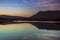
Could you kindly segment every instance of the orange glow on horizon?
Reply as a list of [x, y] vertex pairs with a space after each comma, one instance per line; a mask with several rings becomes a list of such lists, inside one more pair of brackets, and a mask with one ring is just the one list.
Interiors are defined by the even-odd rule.
[[18, 11], [10, 11], [4, 10], [0, 10], [0, 15], [6, 15], [17, 16], [29, 17], [30, 17], [35, 14], [33, 13], [35, 12], [28, 12], [20, 11], [22, 12]]

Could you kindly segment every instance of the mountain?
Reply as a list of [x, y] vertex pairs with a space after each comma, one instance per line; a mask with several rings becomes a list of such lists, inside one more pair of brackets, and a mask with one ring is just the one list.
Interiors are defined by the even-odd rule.
[[0, 15], [0, 20], [32, 20], [35, 21], [33, 20], [45, 21], [45, 20], [48, 21], [60, 21], [60, 11], [59, 10], [53, 11], [55, 10], [51, 11], [52, 10], [48, 11], [40, 11], [38, 12], [34, 15], [30, 17], [26, 17], [16, 16], [4, 15]]
[[0, 20], [18, 20], [26, 18], [24, 17], [18, 16], [14, 16], [4, 15], [0, 15]]
[[36, 20], [56, 20], [54, 21], [59, 20], [60, 20], [60, 10], [54, 10], [56, 11], [52, 10], [54, 11], [49, 10], [51, 11], [40, 11], [34, 15], [29, 18], [29, 19]]
[[13, 23], [17, 23], [15, 22], [14, 21], [22, 20], [26, 19], [26, 17], [16, 16], [4, 15], [0, 15], [0, 24], [4, 24]]

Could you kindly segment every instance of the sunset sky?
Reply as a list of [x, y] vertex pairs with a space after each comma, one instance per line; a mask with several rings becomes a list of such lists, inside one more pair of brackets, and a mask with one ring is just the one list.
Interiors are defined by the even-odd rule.
[[20, 16], [29, 17], [33, 15], [39, 11], [54, 10], [60, 10], [59, 6], [60, 8], [60, 0], [0, 0], [0, 15], [7, 15]]
[[[5, 15], [18, 16], [28, 17], [32, 16], [38, 12], [38, 11], [42, 11], [53, 10], [60, 10], [60, 0], [0, 0], [0, 15]], [[19, 24], [13, 24], [1, 25], [0, 23], [0, 40], [6, 40], [4, 39], [11, 40], [15, 40], [13, 39], [18, 40], [18, 39], [23, 40], [31, 40], [29, 39], [33, 40], [37, 40], [35, 39], [41, 40], [43, 39], [46, 40], [44, 39], [49, 40], [47, 39], [52, 40], [56, 40], [60, 39], [60, 29], [59, 31], [55, 30], [48, 30], [44, 29], [43, 31], [43, 29], [39, 29], [35, 26], [30, 23], [21, 23]], [[7, 23], [8, 23], [8, 22], [7, 21]]]

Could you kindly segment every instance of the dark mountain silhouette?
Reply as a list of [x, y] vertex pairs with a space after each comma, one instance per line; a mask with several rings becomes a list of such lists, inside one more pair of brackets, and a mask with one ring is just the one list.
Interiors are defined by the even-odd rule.
[[16, 16], [4, 15], [0, 15], [0, 23], [6, 22], [9, 21], [7, 22], [16, 21], [14, 20], [18, 21], [19, 19], [19, 21], [23, 20], [26, 21], [24, 20], [28, 21], [32, 21], [30, 20], [37, 21], [60, 21], [60, 11], [58, 10], [56, 11], [40, 11], [34, 15], [30, 17], [26, 17]]
[[60, 11], [58, 10], [54, 11], [40, 11], [34, 15], [30, 17], [26, 17], [16, 16], [4, 15], [0, 15], [0, 20], [32, 20], [43, 21], [43, 20], [46, 21], [44, 20], [49, 21], [60, 21]]
[[29, 18], [29, 19], [34, 20], [51, 20], [49, 21], [53, 20], [51, 21], [55, 20], [56, 22], [56, 20], [60, 21], [60, 10], [50, 11], [52, 10], [48, 11], [40, 11], [34, 15]]
[[[51, 22], [56, 22], [56, 21], [60, 22], [60, 11], [58, 10], [56, 11], [40, 11], [34, 15], [28, 18], [19, 16], [14, 16], [4, 15], [0, 15], [0, 24], [12, 24], [21, 23], [25, 23], [23, 22], [17, 22], [19, 19], [19, 21], [23, 20], [26, 21], [24, 20], [28, 21], [32, 21], [30, 20], [36, 21], [34, 20], [39, 21], [44, 21], [42, 20], [46, 21], [45, 20], [49, 21], [54, 20]], [[36, 26], [37, 28], [42, 29], [55, 30], [60, 30], [60, 23], [51, 23], [47, 22], [49, 23], [43, 22], [28, 22], [26, 23], [30, 23]], [[15, 22], [15, 20], [16, 20], [16, 21]]]
[[24, 20], [25, 18], [26, 17], [14, 16], [4, 15], [0, 15], [0, 24], [11, 23], [17, 23], [12, 21]]
[[14, 16], [4, 15], [0, 15], [0, 20], [16, 20], [25, 19], [25, 17], [18, 16]]

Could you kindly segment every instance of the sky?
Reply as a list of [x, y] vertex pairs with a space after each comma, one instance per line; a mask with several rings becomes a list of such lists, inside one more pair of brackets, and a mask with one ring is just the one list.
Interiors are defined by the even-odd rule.
[[0, 15], [7, 15], [18, 16], [29, 17], [35, 14], [39, 11], [43, 11], [52, 10], [60, 10], [60, 0], [0, 0]]
[[[60, 0], [0, 0], [0, 15], [7, 15], [18, 16], [29, 17], [33, 15], [39, 11], [43, 11], [52, 10], [60, 10]], [[27, 40], [31, 40], [29, 39], [33, 40], [37, 39], [38, 40], [42, 40], [40, 39], [44, 40], [46, 39], [46, 40], [50, 39], [48, 40], [59, 40], [60, 36], [60, 31], [55, 31], [49, 30], [51, 31], [45, 30], [40, 30], [38, 29], [33, 25], [29, 23], [30, 24], [26, 23], [23, 23], [25, 24], [12, 24], [4, 25], [0, 25], [0, 39], [5, 39], [3, 40], [8, 39], [16, 39], [14, 40], [18, 39]]]

